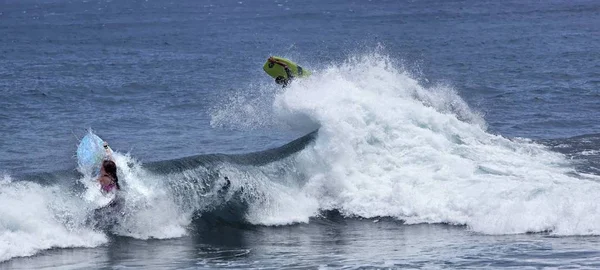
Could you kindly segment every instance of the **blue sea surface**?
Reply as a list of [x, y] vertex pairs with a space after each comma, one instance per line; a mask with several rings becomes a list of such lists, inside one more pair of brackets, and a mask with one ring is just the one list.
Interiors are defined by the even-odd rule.
[[[600, 205], [595, 198], [600, 190], [600, 1], [426, 1], [344, 0], [318, 1], [256, 0], [252, 1], [86, 0], [6, 0], [0, 3], [0, 210], [0, 268], [143, 268], [147, 269], [244, 268], [516, 268], [599, 268]], [[120, 175], [130, 206], [116, 227], [97, 229], [82, 221], [100, 199], [90, 178], [77, 172], [76, 146], [90, 128], [117, 152]], [[261, 68], [270, 55], [287, 57], [314, 73], [282, 90]], [[222, 184], [226, 175], [232, 183]]]

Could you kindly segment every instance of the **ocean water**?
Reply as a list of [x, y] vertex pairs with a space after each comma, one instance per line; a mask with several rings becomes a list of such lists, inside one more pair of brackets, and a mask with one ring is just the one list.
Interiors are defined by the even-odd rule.
[[[19, 269], [143, 268], [147, 269], [280, 268], [479, 268], [600, 268], [600, 148], [600, 4], [596, 1], [286, 1], [282, 0], [228, 1], [123, 1], [5, 0], [0, 5], [0, 268]], [[101, 194], [92, 176], [78, 173], [75, 155], [78, 142], [90, 129], [110, 143], [116, 157], [125, 205], [116, 213], [90, 220], [92, 213], [110, 200]], [[270, 54], [288, 57], [314, 73], [282, 90], [261, 69]]]

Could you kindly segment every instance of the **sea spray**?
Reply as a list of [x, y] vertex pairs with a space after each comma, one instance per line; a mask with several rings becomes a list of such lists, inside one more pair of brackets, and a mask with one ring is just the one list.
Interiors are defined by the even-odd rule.
[[[315, 202], [321, 210], [335, 209], [349, 217], [373, 218], [383, 216], [392, 217], [410, 223], [442, 223], [466, 225], [473, 231], [492, 234], [505, 234], [550, 231], [556, 234], [600, 234], [600, 210], [596, 195], [600, 190], [600, 184], [580, 178], [566, 157], [528, 139], [508, 138], [487, 132], [484, 119], [463, 101], [454, 89], [444, 85], [424, 86], [408, 72], [392, 63], [387, 56], [376, 52], [352, 57], [346, 61], [315, 72], [310, 78], [295, 81], [292, 85], [273, 94], [273, 105], [256, 108], [271, 111], [257, 115], [272, 115], [271, 122], [284, 122], [292, 125], [298, 119], [307, 119], [320, 129], [314, 143], [297, 155], [294, 168], [308, 179], [297, 191], [309, 202]], [[239, 118], [229, 118], [228, 125], [234, 125]]]

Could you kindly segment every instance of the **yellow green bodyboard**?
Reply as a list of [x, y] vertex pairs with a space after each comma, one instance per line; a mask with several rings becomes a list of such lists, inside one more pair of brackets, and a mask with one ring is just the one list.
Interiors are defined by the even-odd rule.
[[308, 77], [311, 73], [310, 71], [302, 68], [295, 63], [288, 59], [280, 57], [273, 56], [268, 59], [265, 63], [263, 67], [264, 71], [270, 76], [275, 79], [278, 77], [282, 77], [288, 79], [287, 73], [282, 65], [272, 62], [271, 59], [284, 64], [287, 65], [291, 72], [294, 77]]

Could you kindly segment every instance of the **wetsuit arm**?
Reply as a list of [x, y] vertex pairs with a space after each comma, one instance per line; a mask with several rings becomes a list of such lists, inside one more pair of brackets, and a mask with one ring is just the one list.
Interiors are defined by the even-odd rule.
[[294, 79], [292, 78], [294, 77], [290, 69], [286, 66], [284, 66], [284, 70], [285, 70], [287, 77], [288, 75], [288, 80]]

